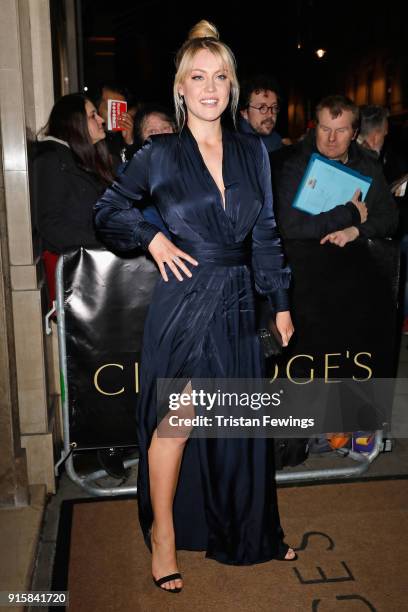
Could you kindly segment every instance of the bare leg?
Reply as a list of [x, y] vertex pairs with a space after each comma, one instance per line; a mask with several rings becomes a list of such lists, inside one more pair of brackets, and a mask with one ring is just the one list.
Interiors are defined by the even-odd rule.
[[[149, 465], [151, 502], [154, 516], [151, 535], [152, 553], [152, 575], [156, 580], [164, 576], [178, 572], [176, 556], [174, 527], [173, 522], [173, 501], [178, 480], [182, 456], [186, 439], [174, 438], [162, 438], [157, 436], [157, 430], [155, 430], [148, 453]], [[177, 579], [163, 584], [161, 588], [170, 589], [183, 586], [182, 580]]]
[[[152, 551], [152, 575], [156, 580], [164, 576], [178, 572], [175, 544], [175, 537], [173, 521], [173, 502], [179, 475], [181, 461], [187, 436], [179, 438], [165, 438], [157, 436], [157, 430], [155, 430], [149, 450], [149, 466], [151, 499], [154, 516], [151, 535]], [[164, 583], [161, 588], [170, 589], [183, 586], [182, 580], [178, 579]], [[284, 559], [292, 559], [296, 556], [293, 549], [289, 548]]]
[[[191, 427], [182, 427], [177, 429], [175, 438], [174, 428], [166, 424], [165, 420], [159, 425], [160, 435], [155, 429], [148, 453], [150, 489], [151, 500], [154, 517], [151, 534], [152, 556], [152, 575], [156, 580], [164, 576], [178, 572], [176, 555], [174, 526], [173, 521], [173, 502], [179, 476], [181, 462], [186, 442], [191, 431]], [[183, 406], [178, 412], [179, 417], [190, 417], [194, 416], [193, 406]], [[182, 587], [183, 583], [181, 578], [164, 583], [161, 588], [170, 589]], [[191, 393], [191, 384], [189, 383], [183, 392]], [[170, 434], [166, 437], [166, 428]]]
[[[162, 421], [160, 426], [161, 436], [157, 436], [157, 429], [154, 431], [148, 453], [150, 493], [154, 518], [151, 533], [152, 557], [152, 575], [156, 580], [164, 576], [178, 572], [175, 543], [175, 536], [173, 520], [173, 502], [179, 476], [181, 462], [185, 445], [191, 429], [186, 428], [178, 430], [179, 437], [163, 437]], [[184, 586], [181, 578], [163, 583], [162, 588], [166, 590]], [[185, 406], [178, 416], [194, 416], [193, 406]], [[286, 559], [292, 559], [295, 555], [293, 549], [289, 548], [285, 556]], [[190, 384], [184, 391], [191, 390]]]

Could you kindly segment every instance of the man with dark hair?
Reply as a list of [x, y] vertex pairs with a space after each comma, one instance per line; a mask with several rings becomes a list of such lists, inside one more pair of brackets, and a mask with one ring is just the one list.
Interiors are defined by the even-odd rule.
[[100, 115], [104, 120], [106, 135], [106, 143], [111, 154], [116, 167], [121, 163], [130, 159], [137, 149], [134, 143], [134, 121], [132, 115], [127, 112], [121, 115], [118, 123], [122, 131], [108, 131], [108, 99], [123, 101], [127, 101], [128, 95], [127, 90], [112, 82], [106, 82], [100, 86], [95, 96], [95, 104]]
[[238, 123], [238, 130], [244, 133], [250, 133], [259, 135], [264, 143], [269, 153], [278, 149], [282, 146], [282, 140], [280, 135], [274, 130], [280, 108], [280, 103], [279, 88], [277, 83], [272, 77], [265, 75], [257, 75], [249, 79], [244, 80], [241, 87], [240, 106], [240, 115]]
[[[323, 245], [327, 241], [341, 247], [360, 236], [368, 238], [390, 236], [395, 232], [398, 220], [396, 206], [383, 174], [381, 166], [370, 153], [355, 142], [359, 123], [359, 109], [351, 99], [338, 95], [333, 95], [323, 99], [316, 108], [316, 128], [311, 130], [302, 141], [295, 146], [293, 155], [284, 163], [277, 187], [277, 214], [279, 227], [283, 237], [290, 239], [319, 239]], [[359, 193], [351, 194], [349, 202], [343, 202], [331, 210], [314, 215], [293, 208], [292, 204], [312, 153], [319, 153], [328, 159], [338, 161], [347, 167], [373, 179], [365, 202], [359, 202]]]
[[405, 285], [404, 289], [403, 322], [403, 333], [408, 335], [408, 282], [407, 278], [408, 260], [408, 194], [407, 190], [408, 176], [408, 161], [405, 156], [400, 153], [386, 137], [388, 133], [388, 120], [389, 112], [387, 108], [377, 105], [365, 105], [360, 107], [361, 119], [360, 131], [358, 139], [359, 144], [370, 150], [375, 157], [382, 163], [384, 174], [394, 196], [400, 212], [400, 218], [399, 233], [401, 237], [401, 251], [402, 255], [401, 266], [401, 278]]
[[379, 157], [381, 153], [388, 130], [388, 120], [389, 112], [387, 108], [379, 105], [364, 105], [360, 107], [360, 127], [359, 134], [357, 141], [360, 145], [374, 152]]
[[402, 195], [393, 189], [396, 182], [408, 173], [408, 162], [405, 156], [395, 146], [396, 143], [390, 142], [387, 136], [388, 132], [388, 122], [389, 112], [387, 108], [377, 105], [364, 105], [360, 107], [360, 117], [361, 117], [359, 134], [357, 142], [372, 153], [374, 157], [381, 162], [386, 180], [390, 186], [392, 191], [398, 199]]

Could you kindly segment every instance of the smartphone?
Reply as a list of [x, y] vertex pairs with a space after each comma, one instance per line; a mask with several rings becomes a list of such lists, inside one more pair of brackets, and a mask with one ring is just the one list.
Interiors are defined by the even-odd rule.
[[108, 131], [120, 131], [123, 129], [117, 125], [120, 118], [123, 113], [127, 112], [127, 102], [120, 100], [108, 99], [107, 103], [108, 105], [108, 125], [107, 127]]

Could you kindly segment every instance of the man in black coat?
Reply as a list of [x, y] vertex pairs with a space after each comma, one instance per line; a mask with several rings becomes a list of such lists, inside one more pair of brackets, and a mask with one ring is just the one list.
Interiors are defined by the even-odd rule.
[[[320, 102], [316, 110], [316, 125], [294, 149], [292, 154], [283, 165], [276, 190], [277, 196], [276, 211], [278, 222], [282, 236], [288, 239], [319, 239], [323, 245], [327, 241], [342, 247], [360, 236], [368, 238], [392, 236], [397, 228], [398, 218], [396, 206], [383, 174], [381, 166], [370, 154], [355, 142], [359, 123], [359, 109], [353, 102], [344, 96], [329, 96]], [[342, 203], [329, 211], [314, 215], [293, 208], [292, 204], [312, 153], [319, 153], [328, 159], [338, 161], [347, 167], [373, 179], [365, 202], [359, 202], [359, 194], [350, 194], [350, 201]]]
[[268, 153], [281, 149], [282, 145], [282, 138], [275, 129], [280, 106], [279, 86], [273, 77], [266, 75], [259, 74], [247, 79], [242, 82], [240, 96], [240, 107], [238, 123], [239, 132], [258, 135], [267, 149]]
[[[353, 102], [343, 96], [330, 96], [321, 101], [316, 110], [316, 128], [294, 147], [289, 157], [284, 161], [280, 172], [275, 174], [275, 211], [289, 265], [292, 269], [291, 311], [294, 322], [295, 335], [285, 354], [283, 368], [292, 379], [321, 380], [326, 383], [349, 379], [360, 380], [365, 377], [386, 378], [394, 376], [393, 356], [395, 347], [396, 283], [398, 249], [392, 241], [378, 239], [392, 236], [396, 231], [398, 220], [397, 209], [379, 163], [372, 155], [355, 142], [358, 129], [359, 109]], [[350, 194], [348, 202], [341, 202], [331, 210], [313, 215], [293, 207], [294, 200], [312, 153], [318, 153], [330, 160], [335, 160], [349, 168], [373, 179], [364, 201], [360, 201], [359, 190]], [[331, 405], [326, 406], [327, 412], [323, 431], [351, 431], [377, 429], [372, 420], [370, 409], [355, 412], [352, 405], [345, 402], [335, 420]], [[365, 427], [356, 426], [357, 417], [365, 422]]]

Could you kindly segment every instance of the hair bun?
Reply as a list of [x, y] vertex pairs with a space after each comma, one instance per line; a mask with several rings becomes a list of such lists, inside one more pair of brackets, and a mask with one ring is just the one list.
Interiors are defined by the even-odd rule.
[[201, 20], [195, 25], [191, 29], [188, 36], [188, 40], [200, 38], [213, 38], [219, 41], [219, 33], [217, 29], [213, 24], [206, 20]]

